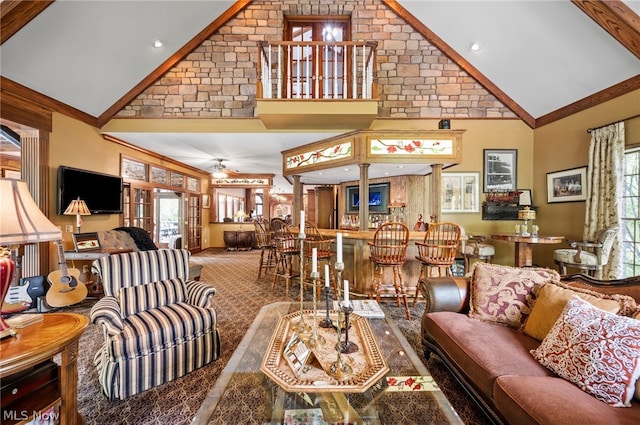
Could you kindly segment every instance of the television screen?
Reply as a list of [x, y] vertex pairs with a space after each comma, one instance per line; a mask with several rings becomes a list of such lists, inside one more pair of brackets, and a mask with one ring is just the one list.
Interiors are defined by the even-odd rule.
[[84, 201], [92, 214], [117, 214], [122, 213], [122, 192], [123, 182], [120, 176], [111, 175], [73, 168], [61, 165], [58, 169], [58, 179], [57, 214], [62, 215], [72, 200], [79, 198]]
[[[369, 201], [368, 199], [369, 212], [388, 214], [389, 212], [387, 205], [389, 201], [389, 183], [377, 183], [369, 185]], [[346, 186], [347, 202], [347, 212], [351, 213], [358, 212], [360, 203], [359, 196], [359, 186]]]

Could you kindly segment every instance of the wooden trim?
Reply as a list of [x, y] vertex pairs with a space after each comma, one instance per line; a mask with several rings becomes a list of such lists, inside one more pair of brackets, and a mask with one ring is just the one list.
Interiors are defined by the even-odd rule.
[[[2, 86], [0, 100], [0, 108], [2, 118], [24, 125], [41, 130], [52, 132], [52, 111], [44, 107], [40, 104], [24, 98], [10, 92], [5, 91]], [[3, 81], [1, 77], [0, 81]]]
[[0, 85], [3, 98], [13, 92], [16, 98], [21, 98], [31, 103], [32, 105], [37, 104], [41, 110], [46, 110], [58, 112], [78, 120], [94, 127], [98, 127], [96, 118], [88, 114], [59, 101], [42, 94], [4, 77], [0, 76]]
[[492, 82], [451, 47], [402, 6], [395, 0], [382, 0], [383, 3], [408, 23], [428, 41], [436, 47], [460, 67], [508, 108], [517, 115], [528, 125], [532, 128], [535, 128], [535, 119], [518, 104]]
[[[106, 140], [144, 154], [174, 165], [182, 167], [198, 174], [190, 177], [197, 177], [201, 178], [208, 175], [208, 173], [200, 169], [183, 163], [171, 158], [167, 157], [132, 144], [121, 139], [109, 135], [103, 134], [102, 137]], [[169, 170], [179, 172], [178, 170], [173, 170], [165, 166], [142, 160], [138, 158], [130, 157], [123, 153], [124, 157], [134, 160], [144, 162], [150, 165], [157, 166], [161, 168], [165, 168]]]
[[205, 41], [242, 10], [252, 1], [250, 0], [238, 0], [228, 9], [175, 53], [116, 102], [97, 118], [97, 127], [101, 127], [145, 90], [172, 68], [180, 61]]
[[597, 1], [591, 0], [572, 0], [573, 4], [580, 9], [632, 53], [638, 58], [640, 58], [640, 19], [637, 14], [622, 1], [618, 0]]
[[52, 4], [54, 0], [25, 1], [21, 0], [3, 0], [0, 4], [0, 45], [4, 43], [45, 9]]
[[540, 117], [536, 119], [534, 128], [540, 127], [585, 110], [620, 96], [631, 92], [640, 89], [640, 75], [631, 78], [594, 94], [572, 103], [564, 107]]

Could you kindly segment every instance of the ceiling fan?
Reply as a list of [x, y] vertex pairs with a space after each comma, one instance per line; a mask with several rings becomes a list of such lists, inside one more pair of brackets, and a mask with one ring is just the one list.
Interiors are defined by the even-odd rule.
[[226, 178], [227, 176], [226, 169], [227, 167], [222, 162], [226, 160], [218, 158], [217, 158], [213, 159], [218, 162], [213, 165], [212, 172], [212, 176], [215, 178]]

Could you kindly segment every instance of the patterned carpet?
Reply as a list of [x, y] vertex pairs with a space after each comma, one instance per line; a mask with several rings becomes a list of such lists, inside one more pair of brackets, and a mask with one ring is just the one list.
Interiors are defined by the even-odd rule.
[[[88, 425], [149, 424], [169, 424], [176, 425], [189, 424], [207, 394], [262, 306], [277, 301], [286, 301], [283, 284], [277, 285], [275, 291], [271, 292], [271, 279], [263, 277], [256, 283], [259, 251], [239, 252], [229, 252], [219, 249], [211, 249], [192, 256], [192, 261], [203, 264], [202, 281], [211, 283], [217, 290], [215, 301], [222, 344], [221, 356], [218, 360], [174, 381], [132, 397], [128, 400], [110, 402], [102, 395], [92, 357], [102, 343], [102, 333], [96, 325], [90, 325], [81, 338], [78, 368], [79, 382], [78, 387], [80, 412], [84, 417]], [[391, 303], [383, 303], [384, 312], [394, 320], [434, 377], [464, 422], [471, 425], [485, 425], [489, 422], [478, 412], [461, 389], [447, 372], [437, 358], [424, 361], [420, 340], [420, 320], [425, 304], [419, 304], [411, 311], [412, 321], [406, 320], [404, 310]], [[87, 315], [95, 300], [88, 300], [64, 310]], [[299, 300], [297, 285], [292, 285], [288, 300]]]

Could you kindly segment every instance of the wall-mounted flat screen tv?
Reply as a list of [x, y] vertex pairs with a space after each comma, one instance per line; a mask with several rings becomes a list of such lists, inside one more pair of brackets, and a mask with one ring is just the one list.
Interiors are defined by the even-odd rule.
[[57, 214], [62, 215], [72, 200], [79, 198], [84, 201], [92, 214], [117, 214], [122, 213], [122, 195], [123, 181], [120, 176], [111, 175], [64, 166], [58, 168], [57, 184]]
[[[369, 185], [369, 198], [368, 202], [369, 208], [369, 212], [376, 213], [389, 214], [389, 210], [388, 206], [389, 202], [389, 183], [377, 183]], [[359, 186], [346, 186], [346, 204], [348, 213], [358, 213], [360, 204]]]

